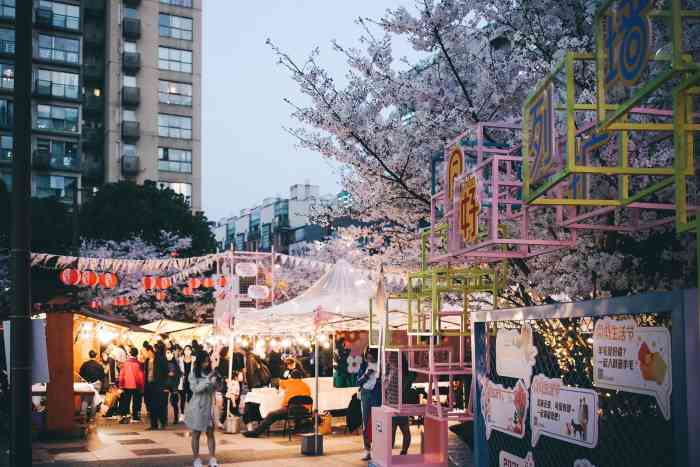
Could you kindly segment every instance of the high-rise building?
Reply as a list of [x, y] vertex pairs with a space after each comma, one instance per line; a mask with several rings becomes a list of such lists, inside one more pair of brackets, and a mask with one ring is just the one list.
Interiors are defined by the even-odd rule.
[[[68, 202], [72, 201], [75, 186], [81, 187], [81, 193], [107, 182], [129, 180], [139, 183], [152, 180], [185, 196], [195, 210], [201, 209], [201, 0], [26, 0], [34, 3], [34, 78], [32, 157], [32, 190], [34, 196], [56, 196]], [[0, 0], [0, 175], [9, 186], [10, 180], [12, 108], [15, 0]]]

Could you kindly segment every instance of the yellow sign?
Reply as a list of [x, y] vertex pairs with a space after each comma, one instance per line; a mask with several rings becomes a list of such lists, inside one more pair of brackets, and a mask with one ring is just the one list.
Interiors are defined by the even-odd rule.
[[447, 174], [447, 191], [448, 201], [452, 203], [453, 197], [455, 179], [462, 173], [463, 167], [463, 154], [458, 144], [452, 148], [448, 159]]
[[463, 185], [460, 198], [459, 213], [460, 232], [463, 238], [466, 243], [472, 243], [476, 241], [478, 232], [478, 218], [481, 206], [478, 199], [477, 186], [477, 177], [472, 175], [467, 178]]

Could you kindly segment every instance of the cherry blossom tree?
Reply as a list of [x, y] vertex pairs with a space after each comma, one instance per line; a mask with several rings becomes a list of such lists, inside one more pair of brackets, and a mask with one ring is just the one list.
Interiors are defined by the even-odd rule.
[[[431, 165], [448, 142], [460, 134], [468, 124], [483, 121], [520, 121], [523, 102], [530, 91], [568, 51], [593, 51], [593, 20], [597, 3], [585, 0], [417, 0], [412, 8], [388, 9], [381, 19], [358, 19], [361, 48], [348, 48], [334, 41], [331, 49], [345, 57], [348, 66], [344, 78], [333, 77], [320, 61], [318, 48], [302, 61], [285, 53], [282, 46], [268, 41], [280, 65], [298, 85], [304, 100], [286, 99], [299, 126], [285, 129], [303, 146], [341, 164], [341, 183], [353, 201], [340, 211], [320, 213], [327, 218], [349, 215], [363, 221], [363, 227], [345, 231], [360, 247], [361, 263], [373, 262], [377, 254], [383, 263], [417, 269], [419, 262], [419, 229], [428, 226], [431, 190]], [[504, 295], [514, 305], [528, 305], [554, 300], [558, 297], [575, 299], [685, 286], [692, 275], [692, 238], [678, 240], [669, 229], [638, 234], [608, 233], [603, 234], [581, 233], [578, 247], [555, 254], [509, 263], [509, 276], [514, 280]], [[396, 39], [410, 43], [415, 53], [411, 58], [395, 58], [393, 44]], [[592, 80], [582, 72], [575, 77], [584, 96], [592, 91]], [[669, 157], [669, 151], [647, 151], [649, 159]], [[700, 38], [699, 29], [688, 25], [688, 37]], [[547, 228], [536, 224], [530, 228]]]

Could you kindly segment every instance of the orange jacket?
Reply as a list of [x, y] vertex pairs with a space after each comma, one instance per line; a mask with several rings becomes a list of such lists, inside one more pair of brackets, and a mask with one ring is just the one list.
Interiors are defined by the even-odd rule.
[[283, 401], [283, 407], [287, 407], [289, 401], [292, 397], [299, 396], [311, 396], [311, 392], [309, 386], [305, 382], [300, 379], [289, 379], [287, 380], [281, 380], [279, 383], [279, 388], [285, 390], [285, 395]]

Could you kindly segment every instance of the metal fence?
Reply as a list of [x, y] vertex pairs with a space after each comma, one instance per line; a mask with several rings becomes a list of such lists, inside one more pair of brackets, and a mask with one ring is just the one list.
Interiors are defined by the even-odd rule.
[[[559, 467], [700, 466], [700, 408], [698, 359], [698, 313], [696, 292], [677, 291], [570, 304], [476, 313], [474, 336], [476, 397], [475, 410], [475, 466], [529, 465]], [[605, 344], [629, 341], [629, 347]]]

